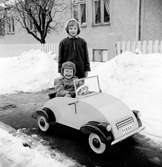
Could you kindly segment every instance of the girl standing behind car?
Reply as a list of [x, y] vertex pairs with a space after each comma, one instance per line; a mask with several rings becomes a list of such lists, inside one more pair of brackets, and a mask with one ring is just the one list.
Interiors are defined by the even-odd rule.
[[58, 72], [61, 73], [61, 67], [64, 62], [69, 61], [73, 62], [75, 64], [76, 68], [76, 76], [79, 78], [83, 78], [88, 76], [88, 71], [90, 71], [90, 65], [88, 53], [87, 45], [86, 41], [82, 38], [81, 39], [78, 35], [80, 32], [80, 27], [78, 21], [74, 19], [70, 19], [67, 23], [65, 29], [68, 35], [69, 36], [65, 38], [59, 43], [59, 47], [58, 64]]

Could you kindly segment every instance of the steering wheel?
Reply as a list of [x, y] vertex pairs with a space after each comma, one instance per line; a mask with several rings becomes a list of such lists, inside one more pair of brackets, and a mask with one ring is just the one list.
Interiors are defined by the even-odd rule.
[[87, 85], [83, 85], [81, 86], [76, 90], [76, 94], [80, 96], [81, 95], [87, 95], [88, 93], [88, 86]]

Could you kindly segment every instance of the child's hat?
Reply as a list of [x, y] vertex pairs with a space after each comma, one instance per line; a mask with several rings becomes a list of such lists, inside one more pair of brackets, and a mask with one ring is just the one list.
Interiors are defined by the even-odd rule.
[[70, 61], [66, 61], [68, 62], [63, 63], [61, 69], [61, 73], [63, 76], [63, 71], [65, 68], [68, 69], [73, 69], [74, 74], [74, 76], [76, 72], [76, 68], [75, 64]]
[[67, 21], [65, 25], [65, 29], [68, 34], [69, 34], [69, 27], [75, 25], [78, 27], [77, 36], [80, 32], [80, 25], [78, 21], [76, 19], [72, 18], [68, 20]]

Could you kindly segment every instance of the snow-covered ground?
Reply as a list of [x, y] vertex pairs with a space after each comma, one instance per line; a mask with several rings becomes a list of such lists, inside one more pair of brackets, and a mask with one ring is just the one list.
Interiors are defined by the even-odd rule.
[[[142, 133], [147, 136], [151, 137], [153, 141], [162, 146], [162, 64], [162, 54], [136, 54], [127, 52], [122, 54], [107, 62], [103, 63], [91, 63], [92, 72], [88, 75], [99, 75], [101, 87], [104, 91], [120, 99], [132, 109], [140, 110], [142, 115], [142, 121], [146, 128]], [[58, 76], [57, 69], [57, 63], [53, 55], [42, 52], [39, 50], [32, 50], [16, 57], [0, 58], [0, 94], [20, 92], [18, 91], [30, 92], [39, 91], [53, 86], [53, 79]], [[56, 166], [52, 163], [55, 163], [59, 166], [64, 166], [64, 164], [59, 162], [59, 160], [53, 162], [49, 157], [45, 156], [46, 152], [46, 148], [43, 146], [35, 146], [32, 150], [28, 147], [23, 147], [22, 143], [24, 142], [21, 137], [16, 137], [0, 127], [0, 155], [4, 155], [6, 153], [10, 160], [18, 164], [22, 161], [27, 166], [40, 166], [40, 162], [36, 159], [41, 159], [40, 156], [43, 157], [43, 161], [50, 166]], [[73, 162], [72, 160], [68, 162], [70, 166]], [[5, 165], [1, 164], [1, 159], [0, 158], [0, 167]], [[11, 154], [12, 152], [16, 152], [16, 154]]]
[[0, 167], [19, 167], [17, 166], [24, 167], [68, 167], [77, 166], [77, 163], [68, 157], [67, 157], [63, 154], [62, 153], [51, 150], [48, 147], [41, 144], [42, 142], [37, 139], [37, 136], [30, 137], [18, 131], [15, 131], [3, 125], [3, 123], [0, 123]]

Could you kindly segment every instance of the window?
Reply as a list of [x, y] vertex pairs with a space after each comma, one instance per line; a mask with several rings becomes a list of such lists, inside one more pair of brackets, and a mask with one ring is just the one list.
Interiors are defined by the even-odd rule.
[[87, 1], [83, 0], [74, 1], [76, 0], [73, 1], [72, 12], [73, 16], [76, 20], [80, 21], [80, 22], [83, 27], [84, 24], [85, 26], [87, 21], [86, 17], [87, 17], [86, 9], [87, 11], [86, 6], [86, 2]]
[[108, 50], [106, 49], [93, 49], [93, 54], [92, 61], [97, 62], [104, 62], [108, 60]]
[[3, 18], [1, 18], [0, 21], [0, 34], [1, 36], [5, 35], [5, 22]]
[[106, 24], [110, 23], [110, 0], [93, 0], [93, 25], [97, 25]]
[[7, 34], [11, 34], [15, 33], [14, 19], [13, 17], [8, 17], [6, 20], [6, 30]]

